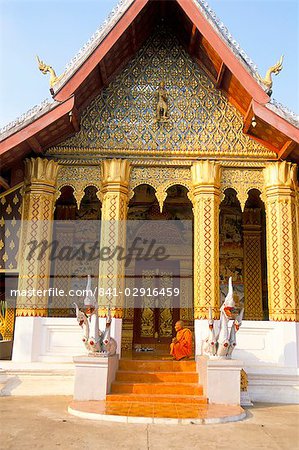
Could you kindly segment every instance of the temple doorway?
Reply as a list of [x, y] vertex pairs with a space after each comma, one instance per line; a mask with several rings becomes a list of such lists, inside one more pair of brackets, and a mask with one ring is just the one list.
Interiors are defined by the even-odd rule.
[[[160, 295], [149, 303], [144, 298], [141, 305], [136, 304], [134, 311], [133, 343], [144, 345], [151, 345], [159, 343], [164, 344], [169, 344], [175, 333], [174, 326], [176, 321], [180, 320], [180, 309], [172, 307], [171, 302], [167, 297]], [[163, 293], [167, 288], [174, 289], [179, 289], [179, 279], [173, 275], [179, 271], [180, 260], [168, 262], [170, 264], [150, 264], [146, 263], [141, 265], [138, 270], [141, 276], [138, 276], [136, 284], [138, 288], [145, 285], [149, 282], [152, 288]]]
[[244, 316], [245, 320], [268, 320], [267, 275], [266, 242], [266, 226], [265, 207], [260, 197], [260, 191], [256, 189], [252, 189], [248, 192], [248, 196], [242, 212], [240, 203], [238, 199], [237, 192], [233, 189], [229, 188], [225, 190], [225, 195], [220, 207], [220, 230], [220, 302], [223, 302], [227, 292], [228, 278], [232, 277], [234, 292], [234, 299], [237, 306], [243, 305], [245, 309]]
[[[84, 194], [81, 199], [76, 201], [73, 187], [67, 185], [61, 188], [61, 194], [56, 203], [55, 207], [53, 229], [53, 240], [58, 242], [62, 246], [66, 246], [72, 249], [79, 248], [83, 243], [87, 247], [95, 242], [100, 240], [100, 235], [101, 203], [97, 196], [97, 188], [94, 186], [87, 186], [84, 190]], [[90, 275], [93, 280], [92, 285], [96, 285], [98, 277], [99, 263], [97, 259], [92, 260], [76, 258], [60, 257], [62, 258], [54, 258], [51, 265], [51, 282], [50, 286], [55, 291], [55, 295], [49, 297], [48, 310], [49, 317], [75, 317], [74, 300], [80, 307], [84, 299], [79, 296], [72, 297], [67, 294], [71, 291], [82, 290], [86, 289], [87, 275]], [[59, 289], [65, 292], [65, 296], [57, 296], [56, 293]]]
[[[187, 196], [187, 190], [184, 186], [178, 185], [171, 186], [167, 191], [167, 196], [164, 202], [162, 211], [155, 194], [154, 187], [144, 184], [136, 187], [134, 191], [134, 195], [129, 204], [128, 216], [129, 228], [131, 221], [136, 221], [138, 236], [149, 240], [152, 236], [156, 236], [156, 241], [167, 246], [171, 255], [169, 260], [161, 262], [143, 261], [138, 261], [135, 265], [133, 274], [126, 274], [126, 286], [136, 287], [139, 291], [140, 287], [154, 290], [158, 293], [155, 298], [139, 297], [135, 299], [125, 299], [126, 303], [124, 313], [122, 332], [122, 349], [130, 351], [133, 349], [138, 351], [150, 348], [157, 352], [168, 352], [170, 342], [175, 333], [174, 326], [179, 319], [184, 320], [187, 326], [193, 329], [193, 274], [192, 234], [193, 216], [191, 203]], [[189, 238], [191, 252], [187, 255], [183, 255], [180, 249]], [[172, 293], [169, 297], [164, 294], [168, 291]]]

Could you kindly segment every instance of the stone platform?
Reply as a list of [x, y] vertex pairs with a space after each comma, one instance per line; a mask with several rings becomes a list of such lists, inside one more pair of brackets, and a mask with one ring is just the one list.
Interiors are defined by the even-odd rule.
[[246, 413], [244, 409], [237, 405], [219, 405], [175, 403], [133, 402], [90, 401], [86, 402], [72, 401], [68, 408], [68, 412], [73, 415], [81, 418], [95, 420], [129, 423], [164, 424], [213, 424], [240, 421], [246, 417]]

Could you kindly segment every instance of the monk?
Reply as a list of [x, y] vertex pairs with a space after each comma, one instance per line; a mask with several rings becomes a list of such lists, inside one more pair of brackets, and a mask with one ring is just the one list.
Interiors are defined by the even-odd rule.
[[189, 358], [192, 354], [192, 334], [190, 330], [184, 327], [184, 323], [180, 320], [181, 321], [176, 322], [175, 327], [176, 333], [176, 337], [172, 339], [172, 343], [170, 345], [170, 353], [175, 360], [180, 360], [184, 358]]

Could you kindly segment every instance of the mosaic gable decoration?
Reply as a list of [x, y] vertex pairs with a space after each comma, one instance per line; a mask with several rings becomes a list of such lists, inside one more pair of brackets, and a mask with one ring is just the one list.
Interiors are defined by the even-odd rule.
[[[158, 28], [130, 63], [90, 105], [85, 111], [81, 119], [81, 131], [57, 147], [49, 150], [47, 154], [75, 154], [84, 149], [85, 155], [88, 148], [93, 154], [97, 149], [132, 150], [160, 152], [165, 151], [193, 151], [236, 154], [248, 153], [262, 157], [268, 157], [272, 154], [261, 145], [252, 140], [242, 132], [243, 123], [240, 113], [232, 106], [221, 92], [215, 89], [214, 85], [181, 46], [169, 30]], [[167, 120], [157, 120], [157, 93], [162, 80], [164, 84], [164, 88], [167, 93]]]

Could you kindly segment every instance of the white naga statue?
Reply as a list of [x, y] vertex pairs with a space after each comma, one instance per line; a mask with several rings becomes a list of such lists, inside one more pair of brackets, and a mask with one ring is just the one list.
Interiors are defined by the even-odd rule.
[[[235, 303], [233, 297], [233, 292], [232, 279], [230, 276], [229, 281], [228, 293], [220, 309], [220, 327], [217, 335], [214, 328], [214, 321], [212, 317], [212, 308], [209, 309], [209, 333], [203, 344], [202, 353], [210, 357], [218, 358], [230, 359], [233, 351], [236, 345], [236, 334], [241, 325], [244, 313], [244, 308], [240, 309], [235, 307]], [[229, 331], [229, 320], [233, 320], [233, 323]]]
[[99, 328], [98, 303], [91, 289], [91, 279], [88, 274], [88, 278], [86, 290], [86, 296], [84, 300], [84, 304], [85, 312], [81, 311], [75, 302], [77, 320], [83, 331], [83, 336], [82, 340], [89, 354], [95, 356], [111, 356], [116, 353], [117, 343], [110, 335], [111, 316], [109, 307], [106, 322], [106, 327], [103, 333]]

